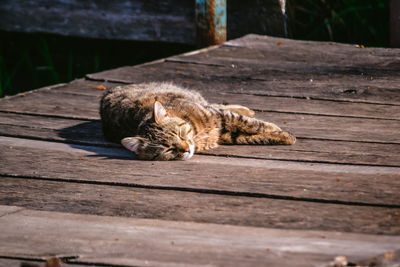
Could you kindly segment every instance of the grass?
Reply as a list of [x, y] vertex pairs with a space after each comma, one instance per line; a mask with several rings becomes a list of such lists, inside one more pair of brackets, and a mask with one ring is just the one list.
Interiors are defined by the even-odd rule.
[[[9, 33], [0, 31], [0, 96], [11, 95], [45, 86], [69, 81], [82, 77], [86, 74], [127, 65], [133, 65], [195, 49], [188, 45], [147, 42], [138, 42], [76, 38], [42, 34]], [[296, 39], [327, 41], [361, 44], [368, 46], [389, 47], [389, 0], [287, 0], [287, 9], [289, 32], [289, 37]]]
[[361, 44], [368, 46], [389, 47], [389, 16], [390, 18], [389, 0], [288, 0], [287, 9], [289, 20], [290, 33], [292, 38], [299, 39], [325, 41], [332, 41], [348, 43]]
[[109, 40], [91, 39], [67, 37], [45, 34], [12, 33], [0, 31], [0, 97], [11, 95], [53, 84], [68, 82], [74, 79], [83, 77], [87, 74], [127, 65], [134, 65], [196, 49], [192, 46], [188, 45], [151, 42], [140, 42]]

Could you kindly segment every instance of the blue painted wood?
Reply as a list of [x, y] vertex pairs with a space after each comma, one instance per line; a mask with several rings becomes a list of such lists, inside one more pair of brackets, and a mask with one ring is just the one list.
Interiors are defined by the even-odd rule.
[[226, 4], [226, 0], [196, 0], [196, 39], [198, 47], [203, 47], [213, 45], [222, 44], [226, 39], [227, 19]]

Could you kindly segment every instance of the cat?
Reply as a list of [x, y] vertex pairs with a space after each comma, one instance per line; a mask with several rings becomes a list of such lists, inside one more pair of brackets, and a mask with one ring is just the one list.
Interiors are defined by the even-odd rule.
[[186, 160], [191, 158], [195, 152], [215, 148], [220, 144], [282, 144], [287, 145], [294, 144], [296, 139], [293, 135], [280, 129], [277, 125], [253, 118], [255, 112], [246, 107], [238, 105], [230, 105], [210, 104], [196, 91], [189, 90], [170, 83], [163, 83], [154, 82], [119, 86], [105, 92], [100, 102], [100, 113], [104, 135], [107, 140], [119, 143], [136, 154], [137, 159], [148, 160]]

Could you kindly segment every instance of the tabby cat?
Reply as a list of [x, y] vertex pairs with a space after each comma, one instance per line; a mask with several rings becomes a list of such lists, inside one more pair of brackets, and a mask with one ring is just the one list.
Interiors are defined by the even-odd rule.
[[294, 136], [282, 130], [276, 125], [253, 118], [254, 112], [246, 107], [237, 105], [227, 105], [209, 104], [198, 92], [185, 89], [170, 83], [153, 83], [134, 84], [116, 87], [106, 92], [101, 100], [100, 112], [105, 139], [115, 142], [121, 142], [124, 147], [134, 152], [137, 158], [145, 160], [184, 160], [189, 159], [193, 156], [194, 152], [214, 148], [221, 144], [294, 144], [296, 140]]

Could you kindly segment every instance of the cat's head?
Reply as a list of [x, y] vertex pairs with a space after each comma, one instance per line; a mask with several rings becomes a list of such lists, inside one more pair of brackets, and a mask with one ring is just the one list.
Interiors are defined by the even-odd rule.
[[189, 159], [193, 156], [195, 149], [195, 143], [193, 139], [194, 134], [191, 125], [185, 121], [175, 116], [170, 116], [160, 102], [156, 101], [154, 104], [154, 110], [152, 122], [146, 129], [144, 136], [128, 137], [121, 140], [122, 145], [129, 150], [133, 151], [136, 155], [138, 159], [149, 160], [185, 160]]

